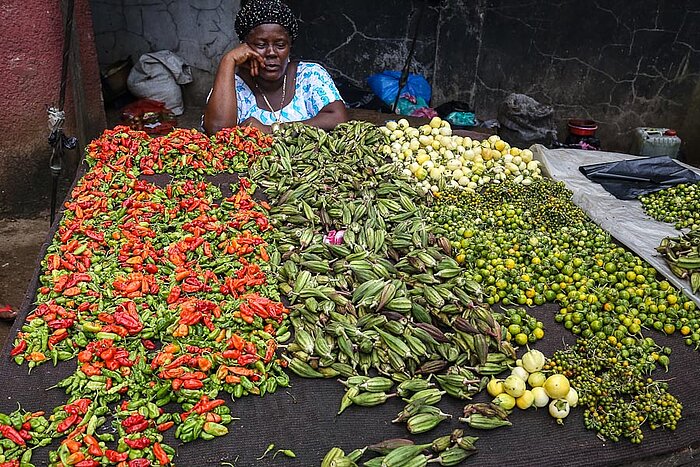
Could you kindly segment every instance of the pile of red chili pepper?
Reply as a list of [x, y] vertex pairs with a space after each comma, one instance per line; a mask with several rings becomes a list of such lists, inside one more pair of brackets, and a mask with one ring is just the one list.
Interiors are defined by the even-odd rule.
[[[276, 353], [278, 343], [288, 339], [288, 311], [281, 302], [273, 270], [282, 257], [270, 242], [273, 230], [267, 219], [269, 206], [252, 198], [255, 186], [241, 178], [229, 197], [200, 174], [239, 171], [269, 150], [271, 139], [252, 128], [229, 128], [210, 138], [194, 130], [176, 130], [164, 137], [150, 139], [145, 133], [119, 127], [106, 132], [86, 148], [90, 168], [71, 193], [57, 232], [45, 256], [35, 305], [15, 339], [12, 356], [19, 365], [27, 362], [30, 369], [47, 361], [77, 360], [77, 370], [54, 386], [66, 392], [69, 399], [46, 420], [39, 415], [7, 423], [0, 413], [0, 466], [29, 464], [31, 452], [20, 444], [24, 423], [43, 423], [38, 442], [57, 439], [60, 446], [49, 454], [49, 465], [86, 467], [100, 465], [141, 466], [170, 464], [175, 451], [164, 442], [164, 435], [186, 442], [226, 435], [232, 415], [219, 394], [223, 390], [235, 399], [250, 394], [263, 396], [290, 382]], [[174, 177], [162, 187], [142, 176], [164, 172]]]

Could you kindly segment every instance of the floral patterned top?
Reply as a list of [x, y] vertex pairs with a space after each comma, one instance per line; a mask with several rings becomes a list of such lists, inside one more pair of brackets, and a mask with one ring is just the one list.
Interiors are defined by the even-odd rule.
[[[316, 116], [323, 107], [335, 101], [342, 99], [329, 73], [320, 65], [313, 63], [299, 62], [297, 66], [294, 95], [289, 104], [282, 108], [280, 112], [274, 112], [280, 116], [280, 123], [306, 120]], [[235, 78], [236, 93], [238, 108], [238, 124], [252, 116], [267, 126], [275, 122], [275, 117], [272, 112], [258, 107], [254, 93], [237, 74]]]

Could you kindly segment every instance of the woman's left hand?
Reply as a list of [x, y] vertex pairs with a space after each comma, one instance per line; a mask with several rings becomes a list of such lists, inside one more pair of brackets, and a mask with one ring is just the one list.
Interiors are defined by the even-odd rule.
[[256, 128], [263, 132], [268, 134], [272, 132], [271, 125], [266, 125], [261, 122], [257, 119], [253, 117], [249, 117], [240, 124], [240, 126], [251, 126]]

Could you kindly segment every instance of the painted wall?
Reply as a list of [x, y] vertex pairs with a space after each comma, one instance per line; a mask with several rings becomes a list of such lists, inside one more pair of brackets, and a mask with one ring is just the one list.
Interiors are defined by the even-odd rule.
[[[49, 207], [51, 176], [48, 168], [50, 151], [47, 141], [48, 132], [46, 108], [58, 103], [62, 56], [63, 22], [59, 2], [40, 0], [5, 0], [0, 7], [0, 22], [3, 26], [3, 40], [0, 44], [0, 100], [0, 149], [0, 215], [27, 215]], [[74, 65], [78, 78], [74, 94], [73, 80], [69, 83], [65, 108], [67, 116], [66, 134], [81, 136], [81, 146], [104, 128], [105, 122], [90, 10], [87, 0], [76, 0], [75, 12], [76, 40], [80, 58]], [[62, 194], [70, 182], [77, 163], [77, 152], [68, 156], [62, 181]], [[76, 105], [80, 106], [81, 112], [76, 112]]]

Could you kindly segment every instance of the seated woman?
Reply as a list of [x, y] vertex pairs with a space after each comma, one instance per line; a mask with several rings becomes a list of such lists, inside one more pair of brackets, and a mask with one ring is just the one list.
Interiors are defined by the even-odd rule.
[[267, 132], [276, 131], [283, 123], [297, 121], [325, 129], [330, 129], [347, 120], [347, 112], [336, 87], [327, 71], [320, 65], [302, 62], [289, 62], [291, 44], [297, 38], [298, 26], [296, 19], [288, 6], [279, 0], [252, 0], [244, 3], [235, 20], [235, 30], [242, 44], [225, 54], [220, 63], [206, 107], [203, 122], [205, 131], [210, 134], [223, 128], [238, 125], [251, 125]]

